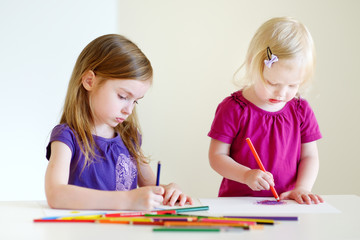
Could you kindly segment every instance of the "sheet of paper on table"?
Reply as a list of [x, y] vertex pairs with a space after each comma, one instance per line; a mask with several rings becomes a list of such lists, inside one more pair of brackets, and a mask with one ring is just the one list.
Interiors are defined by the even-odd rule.
[[313, 204], [309, 205], [303, 204], [299, 204], [292, 200], [284, 200], [285, 204], [273, 205], [267, 205], [259, 204], [260, 201], [269, 200], [276, 200], [272, 198], [244, 197], [225, 197], [221, 198], [201, 199], [202, 204], [211, 206], [211, 214], [234, 215], [255, 214], [259, 215], [268, 214], [290, 214], [313, 213], [340, 213], [340, 211], [326, 202], [318, 204]]

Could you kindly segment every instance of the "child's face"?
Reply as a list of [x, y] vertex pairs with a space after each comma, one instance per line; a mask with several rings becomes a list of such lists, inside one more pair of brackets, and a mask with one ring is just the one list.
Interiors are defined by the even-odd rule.
[[90, 92], [90, 100], [91, 108], [93, 113], [95, 128], [97, 132], [102, 129], [112, 129], [124, 121], [131, 114], [134, 107], [141, 98], [143, 98], [150, 86], [150, 81], [130, 80], [117, 79], [113, 80], [107, 80], [104, 84], [94, 91]]
[[278, 110], [282, 108], [286, 103], [295, 97], [297, 93], [304, 76], [304, 68], [301, 64], [299, 60], [295, 59], [291, 60], [280, 60], [277, 62], [272, 64], [271, 69], [265, 66], [263, 72], [264, 82], [260, 79], [255, 81], [254, 88], [257, 96], [261, 101], [264, 107], [269, 109]]

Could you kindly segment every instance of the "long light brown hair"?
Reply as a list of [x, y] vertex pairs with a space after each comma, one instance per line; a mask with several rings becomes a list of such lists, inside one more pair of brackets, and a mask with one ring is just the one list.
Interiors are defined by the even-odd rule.
[[[141, 50], [132, 42], [123, 36], [115, 34], [109, 34], [97, 38], [88, 44], [79, 55], [73, 70], [69, 83], [60, 124], [66, 123], [74, 132], [79, 146], [85, 157], [85, 162], [83, 168], [87, 166], [93, 162], [95, 155], [95, 143], [91, 131], [93, 127], [93, 119], [92, 112], [90, 107], [88, 91], [82, 86], [82, 78], [89, 70], [93, 71], [100, 81], [98, 86], [100, 86], [106, 81], [110, 81], [113, 79], [131, 79], [152, 82], [153, 69], [150, 62]], [[140, 147], [141, 132], [135, 108], [134, 108], [131, 115], [122, 123], [115, 127], [115, 131], [119, 134], [132, 157], [136, 159], [138, 166], [140, 162], [148, 162]]]

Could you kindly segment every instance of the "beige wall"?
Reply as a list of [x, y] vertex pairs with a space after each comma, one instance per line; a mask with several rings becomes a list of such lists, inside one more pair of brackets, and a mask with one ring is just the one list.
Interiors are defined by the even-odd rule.
[[153, 159], [152, 167], [159, 159], [163, 163], [161, 179], [162, 183], [174, 181], [180, 184], [187, 193], [199, 197], [213, 197], [217, 195], [221, 177], [210, 168], [207, 157], [209, 139], [207, 135], [218, 103], [236, 89], [231, 82], [233, 73], [242, 62], [251, 37], [260, 24], [273, 16], [293, 16], [307, 25], [313, 35], [317, 48], [318, 63], [315, 83], [308, 97], [318, 119], [324, 138], [318, 142], [321, 163], [319, 175], [313, 191], [322, 194], [360, 194], [359, 172], [360, 168], [359, 150], [360, 121], [359, 98], [360, 80], [357, 73], [360, 66], [360, 17], [358, 13], [360, 2], [356, 0], [319, 1], [307, 0], [300, 1], [278, 0], [267, 1], [229, 0], [181, 0], [176, 1], [164, 0], [119, 0], [119, 33], [128, 37], [138, 44], [151, 60], [155, 71], [154, 85], [139, 105], [139, 113], [143, 131], [143, 148]]
[[[358, 91], [360, 83], [358, 72], [360, 65], [359, 0], [316, 1], [308, 0], [299, 1], [279, 0], [266, 1], [230, 0], [122, 0], [92, 1], [56, 1], [38, 0], [34, 2], [22, 1], [0, 1], [0, 27], [2, 35], [0, 39], [0, 63], [2, 91], [0, 98], [1, 117], [0, 122], [0, 185], [2, 190], [0, 200], [25, 200], [44, 199], [44, 175], [46, 167], [45, 150], [51, 129], [58, 121], [72, 68], [78, 54], [89, 41], [102, 34], [116, 32], [126, 35], [140, 46], [152, 61], [155, 71], [154, 85], [138, 106], [144, 134], [144, 150], [154, 158], [153, 167], [158, 159], [163, 162], [162, 182], [177, 181], [189, 194], [200, 197], [216, 197], [221, 177], [209, 167], [207, 156], [209, 140], [207, 136], [216, 107], [221, 100], [237, 89], [231, 83], [233, 73], [242, 62], [250, 39], [260, 24], [271, 17], [288, 15], [296, 17], [307, 25], [312, 33], [318, 50], [318, 65], [315, 84], [308, 98], [317, 115], [324, 138], [319, 141], [321, 167], [314, 191], [323, 194], [360, 194], [359, 159], [360, 112], [357, 106], [360, 102]], [[66, 18], [62, 17], [64, 11], [68, 13]]]

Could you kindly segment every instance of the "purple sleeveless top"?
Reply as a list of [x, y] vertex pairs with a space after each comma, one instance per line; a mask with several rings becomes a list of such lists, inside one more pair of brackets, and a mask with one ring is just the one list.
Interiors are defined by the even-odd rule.
[[101, 190], [114, 190], [118, 191], [131, 190], [137, 188], [137, 165], [135, 160], [131, 157], [120, 136], [109, 139], [93, 135], [97, 148], [95, 148], [96, 157], [93, 163], [83, 168], [85, 159], [76, 140], [74, 133], [67, 124], [62, 124], [54, 127], [51, 134], [50, 141], [46, 149], [46, 155], [47, 159], [50, 159], [51, 151], [51, 143], [54, 141], [59, 141], [65, 143], [71, 150], [72, 154], [68, 184], [89, 188]]
[[[318, 140], [322, 137], [319, 128], [316, 118], [310, 106], [306, 100], [301, 98], [295, 98], [288, 102], [280, 111], [274, 112], [268, 112], [261, 109], [244, 98], [241, 91], [238, 91], [223, 100], [217, 108], [213, 122], [208, 136], [214, 139], [230, 144], [230, 157], [239, 163], [253, 169], [259, 169], [254, 157], [245, 139], [250, 138], [266, 170], [272, 173], [274, 177], [275, 187], [279, 194], [294, 188], [297, 177], [297, 168], [300, 160], [301, 148], [301, 144]], [[271, 197], [272, 195], [271, 190], [257, 191], [253, 191], [246, 185], [238, 182], [223, 178], [219, 192], [219, 197], [244, 196]]]

